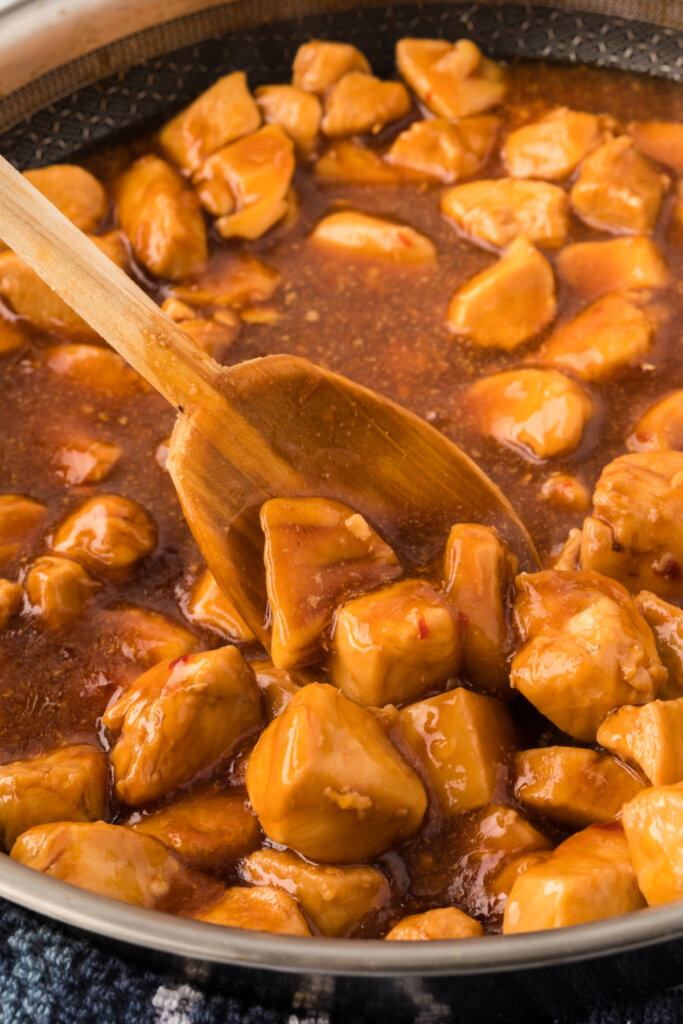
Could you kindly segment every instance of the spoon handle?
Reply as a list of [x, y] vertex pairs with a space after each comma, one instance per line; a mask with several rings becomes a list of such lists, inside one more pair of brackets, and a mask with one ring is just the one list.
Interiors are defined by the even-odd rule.
[[220, 368], [217, 363], [197, 347], [187, 335], [163, 314], [157, 305], [83, 233], [77, 228], [6, 160], [0, 155], [0, 238], [16, 253], [78, 314], [176, 408], [210, 401]]

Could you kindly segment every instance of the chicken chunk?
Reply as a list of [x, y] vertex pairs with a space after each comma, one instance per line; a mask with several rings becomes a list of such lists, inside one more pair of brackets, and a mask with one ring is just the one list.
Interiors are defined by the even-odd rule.
[[59, 478], [68, 486], [96, 483], [107, 477], [117, 464], [124, 452], [117, 444], [88, 436], [71, 437], [56, 446], [51, 459], [51, 464]]
[[482, 378], [473, 385], [466, 394], [465, 403], [480, 433], [496, 438], [499, 443], [540, 459], [546, 459], [573, 451], [580, 443], [583, 431], [594, 412], [593, 402], [585, 390], [570, 378], [554, 370], [521, 369], [507, 371]]
[[293, 84], [309, 92], [322, 94], [342, 77], [352, 71], [370, 73], [371, 69], [365, 57], [355, 46], [344, 43], [312, 40], [298, 47], [293, 64]]
[[184, 611], [191, 621], [216, 632], [221, 636], [234, 642], [249, 643], [255, 641], [255, 636], [228, 598], [223, 594], [210, 571], [206, 569], [197, 580], [194, 585]]
[[476, 345], [511, 350], [531, 339], [553, 320], [556, 312], [555, 286], [552, 268], [545, 258], [524, 235], [520, 235], [506, 250], [498, 261], [460, 286], [451, 299], [447, 315], [448, 326], [454, 334], [466, 337]]
[[187, 172], [195, 172], [208, 156], [229, 143], [258, 129], [261, 123], [260, 112], [248, 89], [245, 73], [238, 71], [220, 78], [188, 107], [166, 124], [159, 134], [159, 141], [162, 149], [169, 158]]
[[584, 512], [590, 507], [590, 494], [588, 490], [579, 478], [569, 473], [556, 472], [549, 475], [543, 482], [541, 489], [541, 495], [549, 503], [561, 509], [572, 512]]
[[20, 584], [0, 577], [0, 630], [5, 628], [21, 607], [23, 599], [23, 590]]
[[608, 378], [621, 368], [638, 363], [651, 347], [655, 326], [652, 318], [625, 295], [608, 294], [594, 302], [573, 319], [556, 329], [538, 353], [538, 358], [542, 361], [571, 372], [583, 380], [594, 381]]
[[106, 756], [101, 750], [87, 744], [74, 744], [31, 758], [10, 762], [0, 766], [0, 840], [4, 849], [10, 850], [19, 835], [31, 827], [57, 821], [93, 821], [103, 817], [107, 808], [108, 768]]
[[570, 175], [583, 159], [600, 145], [604, 137], [600, 118], [595, 115], [560, 107], [551, 111], [539, 120], [516, 129], [509, 134], [502, 151], [505, 166], [513, 178], [540, 178], [552, 181], [561, 180]]
[[52, 542], [53, 551], [81, 562], [91, 571], [112, 579], [122, 579], [141, 560], [153, 551], [157, 543], [157, 527], [150, 515], [141, 505], [130, 499], [114, 494], [104, 494], [100, 493], [77, 506], [56, 530]]
[[24, 177], [70, 220], [79, 229], [89, 234], [95, 233], [100, 226], [107, 208], [107, 199], [105, 189], [93, 175], [80, 166], [68, 164], [55, 164], [50, 166], [24, 172]]
[[377, 586], [400, 575], [401, 570], [395, 555], [361, 515], [341, 503], [321, 498], [276, 499], [265, 502], [261, 510], [261, 525], [265, 535], [264, 557], [266, 570], [266, 585], [272, 616], [271, 657], [278, 668], [287, 669], [311, 663], [319, 659], [324, 639], [336, 607], [348, 594]]
[[618, 580], [632, 592], [647, 588], [665, 599], [679, 599], [683, 597], [683, 531], [680, 526], [683, 509], [683, 452], [669, 451], [626, 454], [615, 459], [604, 468], [593, 493], [593, 515], [584, 521], [581, 552], [581, 566], [604, 574]]
[[381, 706], [414, 700], [435, 685], [455, 676], [460, 660], [460, 644], [456, 612], [447, 599], [424, 581], [412, 578], [353, 599], [341, 606], [336, 615], [328, 668], [329, 679], [349, 698], [364, 706]]
[[633, 431], [626, 441], [629, 450], [636, 452], [679, 450], [683, 449], [683, 390], [677, 390], [667, 395], [649, 407], [640, 417]]
[[150, 271], [158, 277], [179, 280], [199, 271], [208, 259], [206, 230], [197, 197], [180, 176], [168, 163], [153, 155], [146, 155], [139, 159], [116, 182], [115, 195], [120, 226], [130, 241], [137, 259]]
[[683, 847], [680, 840], [683, 830], [683, 782], [675, 785], [654, 787], [644, 790], [625, 806], [623, 812], [623, 825], [639, 887], [649, 905], [657, 905], [683, 898]]
[[524, 872], [514, 883], [505, 910], [503, 932], [509, 934], [548, 929], [589, 922], [626, 913], [644, 907], [644, 901], [637, 886], [624, 831], [619, 824], [595, 824], [562, 842], [548, 859]]
[[660, 212], [663, 196], [669, 186], [669, 178], [660, 173], [648, 158], [641, 155], [635, 147], [632, 139], [627, 136], [620, 136], [606, 142], [586, 158], [570, 194], [573, 209], [588, 225], [608, 231], [646, 233], [654, 229]]
[[256, 100], [266, 123], [278, 125], [291, 137], [300, 152], [305, 156], [310, 154], [317, 140], [322, 116], [322, 107], [318, 98], [298, 85], [280, 85], [262, 86], [256, 90]]
[[349, 255], [380, 259], [403, 264], [421, 263], [435, 260], [437, 250], [428, 238], [409, 226], [359, 212], [348, 210], [328, 215], [319, 222], [310, 236], [314, 243]]
[[401, 74], [423, 103], [438, 116], [451, 119], [457, 119], [483, 112], [499, 104], [505, 95], [504, 76], [499, 66], [485, 57], [473, 42], [464, 38], [452, 44], [443, 40], [403, 38], [396, 45], [396, 61]]
[[280, 889], [269, 886], [260, 886], [255, 888], [235, 887], [229, 888], [219, 900], [194, 916], [199, 920], [230, 927], [259, 931], [302, 936], [310, 936], [311, 932], [295, 900]]
[[153, 836], [180, 856], [185, 864], [198, 870], [221, 877], [231, 875], [238, 861], [253, 851], [260, 843], [262, 836], [256, 817], [247, 805], [242, 792], [203, 790], [182, 796], [161, 808], [141, 817], [137, 812], [127, 822], [137, 833]]
[[310, 859], [328, 863], [348, 864], [372, 858], [411, 836], [420, 826], [428, 802], [421, 781], [390, 742], [374, 713], [349, 701], [341, 692], [326, 684], [313, 684], [303, 687], [261, 735], [250, 758], [247, 773], [247, 789], [253, 807], [267, 836]]
[[406, 115], [412, 106], [408, 92], [401, 83], [393, 81], [383, 81], [363, 71], [350, 71], [331, 86], [325, 97], [324, 113], [321, 124], [322, 130], [328, 137], [340, 137], [364, 133], [377, 133], [387, 124]]
[[431, 910], [402, 918], [385, 936], [385, 940], [400, 941], [431, 940], [471, 938], [484, 936], [483, 927], [479, 922], [454, 907], [446, 907]]
[[139, 670], [147, 669], [163, 661], [179, 658], [198, 649], [200, 643], [196, 635], [176, 621], [150, 609], [130, 606], [123, 606], [102, 611], [97, 614], [95, 625], [99, 635], [105, 637], [111, 650], [121, 654]]
[[425, 770], [444, 816], [451, 817], [482, 807], [493, 799], [500, 780], [505, 777], [506, 766], [513, 743], [513, 726], [507, 710], [500, 701], [459, 687], [446, 693], [408, 706], [398, 713], [402, 733]]
[[[643, 781], [613, 757], [592, 750], [575, 747], [550, 746], [543, 748], [519, 751], [513, 756], [514, 796], [526, 811], [540, 813], [566, 827], [579, 829], [593, 823], [614, 821], [620, 813], [622, 806], [644, 787]], [[603, 744], [598, 729], [598, 742]], [[619, 716], [623, 708], [613, 713]]]
[[220, 150], [208, 158], [193, 178], [201, 204], [217, 218], [216, 228], [223, 237], [259, 238], [288, 212], [288, 194], [295, 166], [293, 141], [276, 125], [270, 124]]
[[44, 524], [47, 513], [45, 505], [33, 499], [17, 494], [0, 494], [0, 567], [5, 567], [22, 555], [37, 538]]
[[628, 123], [628, 132], [635, 142], [638, 149], [648, 157], [671, 168], [678, 173], [683, 173], [683, 124], [676, 122], [645, 121]]
[[213, 889], [218, 896], [219, 888], [203, 876], [184, 867], [179, 858], [156, 839], [140, 834], [124, 826], [99, 821], [91, 823], [60, 822], [32, 827], [18, 838], [10, 853], [12, 858], [35, 869], [84, 889], [124, 902], [158, 910], [179, 910], [202, 894], [205, 898]]
[[405, 179], [405, 174], [398, 166], [388, 164], [377, 151], [364, 146], [356, 140], [341, 139], [330, 144], [314, 166], [314, 176], [324, 182], [338, 182], [367, 185], [392, 185], [399, 184]]
[[238, 316], [230, 310], [217, 311], [213, 316], [206, 318], [194, 316], [190, 318], [177, 321], [182, 329], [195, 343], [197, 347], [210, 355], [219, 362], [223, 361], [238, 335], [241, 324]]
[[218, 258], [214, 257], [204, 271], [180, 285], [174, 286], [172, 295], [193, 307], [232, 307], [238, 309], [256, 302], [266, 301], [272, 297], [281, 281], [279, 272], [249, 255], [223, 254]]
[[653, 632], [659, 656], [668, 673], [667, 679], [660, 692], [660, 697], [666, 701], [683, 697], [683, 610], [666, 602], [650, 591], [641, 591], [636, 597], [636, 604]]
[[39, 618], [50, 628], [55, 630], [62, 629], [70, 625], [80, 616], [87, 601], [99, 589], [99, 585], [81, 564], [70, 559], [52, 555], [47, 555], [39, 558], [32, 564], [25, 579], [24, 583], [32, 614]]
[[582, 535], [582, 531], [577, 528], [571, 528], [552, 565], [555, 570], [567, 570], [571, 571], [579, 569], [579, 560]]
[[[27, 345], [30, 339], [28, 334], [24, 328], [17, 322], [5, 318], [0, 309], [0, 357], [16, 351]], [[0, 241], [0, 250], [3, 244]]]
[[449, 184], [477, 173], [487, 161], [500, 125], [500, 119], [490, 116], [464, 118], [456, 125], [443, 118], [416, 121], [395, 140], [385, 157], [388, 162], [408, 172], [410, 176], [440, 181]]
[[265, 849], [254, 852], [241, 865], [241, 876], [250, 884], [260, 886], [274, 886], [285, 891], [297, 900], [306, 915], [323, 935], [334, 937], [345, 937], [370, 914], [388, 905], [391, 895], [387, 879], [377, 868], [364, 865], [343, 867], [313, 864], [288, 851]]
[[564, 190], [547, 182], [515, 180], [511, 177], [467, 183], [445, 191], [441, 198], [441, 210], [466, 235], [476, 242], [501, 248], [508, 246], [520, 235], [524, 235], [535, 244], [550, 248], [558, 247], [564, 244], [568, 232], [569, 204]]
[[651, 631], [628, 592], [618, 583], [596, 573], [548, 570], [518, 575], [515, 617], [522, 644], [512, 660], [510, 683], [560, 729], [580, 740], [593, 743], [600, 723], [610, 711], [625, 704], [644, 704], [656, 697], [666, 678], [666, 670], [661, 664]]
[[302, 686], [314, 681], [314, 677], [303, 671], [277, 669], [271, 661], [266, 659], [250, 662], [251, 667], [254, 672], [257, 684], [262, 696], [269, 722], [282, 712]]
[[662, 786], [683, 782], [683, 697], [676, 700], [654, 700], [643, 706], [624, 706], [609, 714], [598, 730], [597, 741], [624, 761], [631, 763], [641, 769], [653, 785]]
[[508, 632], [505, 610], [508, 595], [517, 566], [517, 560], [495, 529], [477, 524], [457, 524], [451, 529], [445, 551], [444, 568], [447, 595], [457, 611], [462, 653], [462, 668], [478, 686], [498, 693], [509, 691], [508, 674], [505, 662], [508, 644]]
[[88, 344], [63, 344], [47, 347], [42, 354], [43, 364], [55, 375], [64, 377], [78, 385], [103, 395], [118, 396], [122, 397], [150, 391], [144, 379], [117, 354], [111, 350]]
[[171, 792], [189, 781], [218, 758], [230, 754], [248, 735], [262, 724], [260, 698], [252, 672], [235, 647], [225, 647], [159, 663], [144, 673], [126, 693], [107, 709], [102, 720], [118, 737], [110, 754], [117, 796], [131, 806], [140, 806]]
[[606, 241], [575, 243], [564, 248], [558, 256], [557, 267], [560, 278], [569, 288], [588, 300], [598, 298], [609, 293], [632, 290], [661, 289], [669, 285], [670, 277], [666, 263], [656, 243], [646, 236], [634, 236]]
[[48, 331], [60, 330], [83, 337], [94, 338], [96, 333], [15, 253], [7, 251], [0, 253], [0, 296], [18, 316], [23, 318], [38, 329]]

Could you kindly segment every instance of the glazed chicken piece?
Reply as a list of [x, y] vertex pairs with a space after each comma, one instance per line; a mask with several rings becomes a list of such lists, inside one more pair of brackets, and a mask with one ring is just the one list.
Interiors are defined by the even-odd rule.
[[251, 667], [255, 674], [257, 685], [261, 693], [268, 720], [270, 721], [282, 712], [302, 686], [314, 681], [313, 674], [309, 674], [304, 671], [277, 669], [270, 660], [265, 659], [250, 662]]
[[162, 305], [162, 310], [194, 341], [198, 348], [206, 352], [219, 362], [223, 361], [240, 331], [241, 322], [236, 313], [228, 309], [220, 310], [208, 317], [197, 317], [191, 307], [180, 304], [176, 298], [168, 298]]
[[0, 252], [0, 298], [4, 300], [16, 314], [41, 330], [51, 331], [60, 330], [94, 340], [97, 336], [94, 331], [54, 292], [38, 276], [22, 259], [13, 252]]
[[386, 155], [388, 162], [408, 172], [410, 177], [424, 178], [449, 184], [477, 173], [487, 161], [500, 126], [500, 120], [492, 115], [462, 119], [457, 125], [442, 118], [416, 121], [396, 138]]
[[412, 579], [402, 581], [350, 600], [339, 608], [336, 615], [328, 667], [329, 679], [349, 698], [364, 706], [381, 706], [414, 700], [436, 684], [454, 676], [460, 663], [460, 645], [456, 612], [445, 597], [424, 581]]
[[454, 907], [446, 907], [431, 910], [402, 918], [387, 934], [384, 939], [394, 941], [405, 941], [474, 938], [484, 936], [483, 927], [479, 922]]
[[349, 72], [356, 71], [370, 73], [371, 69], [365, 57], [355, 46], [344, 43], [312, 40], [298, 47], [293, 64], [293, 85], [312, 93], [323, 94], [331, 86]]
[[234, 72], [219, 79], [190, 105], [165, 125], [159, 134], [159, 141], [162, 149], [169, 158], [187, 172], [195, 172], [208, 156], [229, 143], [258, 129], [261, 123], [259, 110], [247, 87], [246, 77], [243, 72]]
[[311, 932], [295, 900], [280, 889], [269, 886], [249, 888], [235, 886], [227, 889], [217, 902], [212, 903], [209, 907], [194, 915], [196, 919], [214, 924], [237, 928], [291, 935], [310, 936]]
[[502, 153], [505, 165], [510, 175], [516, 178], [540, 178], [552, 181], [561, 180], [570, 175], [584, 158], [599, 146], [605, 136], [600, 117], [590, 114], [561, 107], [551, 111], [539, 120], [516, 129], [509, 134], [503, 147]]
[[24, 581], [27, 596], [31, 606], [31, 613], [42, 621], [52, 630], [62, 629], [72, 624], [80, 616], [87, 601], [100, 588], [100, 584], [92, 577], [82, 565], [70, 559], [52, 555], [47, 555], [39, 558], [31, 565]]
[[452, 44], [443, 40], [404, 38], [396, 45], [396, 61], [401, 74], [423, 103], [437, 116], [449, 119], [457, 119], [481, 113], [499, 104], [505, 95], [505, 85], [503, 73], [499, 66], [485, 57], [473, 42], [464, 38]]
[[260, 696], [251, 670], [235, 647], [224, 647], [159, 663], [142, 675], [126, 693], [107, 709], [101, 721], [118, 737], [110, 754], [117, 796], [130, 806], [141, 806], [169, 793], [188, 782], [217, 759], [233, 752], [247, 736], [262, 724]]
[[566, 538], [558, 554], [553, 563], [552, 568], [556, 570], [578, 570], [582, 535], [582, 531], [577, 528], [572, 528], [568, 533]]
[[319, 221], [309, 238], [315, 244], [355, 257], [375, 258], [403, 264], [422, 263], [436, 259], [436, 249], [428, 238], [409, 226], [359, 212], [349, 210], [331, 214]]
[[270, 299], [278, 288], [281, 279], [278, 271], [264, 264], [253, 256], [224, 253], [218, 259], [214, 257], [204, 271], [180, 285], [175, 285], [172, 290], [173, 296], [194, 308], [209, 307], [231, 307], [237, 309]]
[[491, 802], [505, 773], [514, 738], [514, 726], [505, 705], [496, 699], [459, 688], [408, 706], [399, 712], [399, 722], [402, 732], [426, 773], [444, 816], [451, 817], [479, 808]]
[[634, 452], [674, 450], [683, 450], [683, 390], [678, 390], [669, 394], [652, 405], [642, 414], [627, 441], [628, 448]]
[[451, 299], [447, 314], [448, 326], [455, 335], [464, 336], [478, 347], [498, 347], [509, 351], [531, 339], [553, 320], [556, 312], [555, 284], [552, 268], [545, 258], [524, 235], [520, 235], [506, 250], [498, 261], [460, 286]]
[[[24, 328], [18, 323], [5, 318], [0, 309], [0, 357], [16, 351], [27, 345], [30, 339], [28, 334]], [[3, 243], [0, 240], [0, 249]]]
[[401, 569], [393, 552], [361, 516], [346, 505], [322, 498], [276, 499], [265, 502], [261, 510], [261, 525], [265, 535], [264, 559], [266, 570], [266, 584], [272, 617], [271, 656], [277, 668], [288, 669], [319, 661], [322, 644], [336, 608], [346, 595], [358, 590], [371, 588], [400, 575]]
[[557, 270], [562, 281], [570, 288], [585, 299], [590, 300], [614, 292], [633, 291], [665, 288], [670, 282], [670, 276], [662, 254], [654, 241], [646, 236], [635, 236], [604, 241], [576, 243], [563, 248], [557, 259]]
[[457, 186], [444, 192], [441, 198], [441, 210], [466, 235], [476, 243], [503, 248], [509, 245], [520, 235], [524, 235], [535, 244], [550, 248], [563, 246], [568, 230], [569, 205], [565, 190], [545, 182], [516, 180], [511, 177], [491, 180], [482, 180]]
[[671, 168], [678, 173], [683, 173], [683, 125], [676, 122], [645, 121], [628, 123], [628, 134], [633, 138], [638, 149], [648, 157]]
[[262, 836], [256, 817], [247, 805], [243, 792], [200, 790], [180, 797], [160, 809], [140, 817], [138, 813], [132, 815], [126, 823], [138, 833], [152, 836], [177, 853], [188, 866], [218, 877], [230, 875], [238, 862], [259, 846]]
[[[590, 493], [586, 487], [579, 478], [569, 473], [556, 472], [549, 475], [543, 482], [541, 489], [541, 493], [544, 499], [551, 504], [563, 510], [574, 512], [585, 512], [590, 506]], [[557, 564], [552, 567], [559, 568]], [[576, 566], [568, 567], [578, 567], [578, 561]]]
[[581, 566], [617, 579], [633, 592], [646, 588], [661, 597], [677, 600], [683, 597], [683, 531], [680, 526], [683, 509], [683, 452], [669, 451], [662, 452], [653, 451], [623, 455], [615, 459], [604, 468], [593, 493], [593, 515], [584, 521], [582, 536]]
[[314, 147], [318, 137], [322, 115], [322, 107], [318, 98], [298, 85], [277, 85], [263, 86], [257, 89], [255, 94], [257, 103], [266, 123], [277, 125], [290, 136], [303, 156], [307, 156]]
[[223, 237], [259, 238], [288, 212], [288, 194], [295, 166], [294, 147], [292, 141], [278, 125], [270, 124], [220, 150], [208, 158], [192, 179], [204, 209], [218, 218], [216, 228]]
[[6, 493], [0, 495], [0, 567], [5, 567], [10, 564], [24, 552], [37, 537], [44, 524], [47, 513], [46, 505], [23, 495]]
[[461, 667], [477, 686], [498, 693], [509, 692], [508, 672], [505, 664], [508, 645], [508, 630], [505, 610], [509, 591], [518, 567], [517, 560], [495, 529], [477, 524], [456, 524], [450, 531], [444, 558], [444, 571], [446, 582], [446, 593], [457, 612], [462, 654]]
[[254, 642], [255, 636], [228, 598], [223, 594], [210, 571], [206, 569], [195, 582], [184, 610], [191, 622], [196, 623], [217, 633], [222, 637], [234, 642], [245, 643]]
[[403, 841], [419, 829], [428, 801], [420, 779], [391, 744], [374, 713], [350, 701], [335, 688], [326, 684], [305, 685], [261, 734], [247, 767], [247, 791], [266, 836], [310, 859], [326, 863], [349, 864], [370, 859]]
[[34, 757], [6, 763], [0, 767], [0, 838], [4, 849], [9, 852], [19, 835], [34, 826], [57, 821], [93, 821], [104, 817], [107, 808], [108, 768], [106, 755], [94, 746], [83, 744], [73, 744]]
[[555, 370], [517, 369], [485, 377], [475, 383], [465, 395], [465, 405], [481, 433], [495, 438], [499, 443], [540, 459], [546, 459], [573, 451], [580, 443], [583, 431], [594, 412], [593, 402], [585, 390], [570, 378]]
[[[594, 823], [614, 821], [620, 813], [622, 806], [644, 787], [643, 781], [613, 757], [592, 750], [575, 747], [550, 746], [543, 748], [518, 751], [513, 758], [514, 784], [514, 796], [525, 810], [541, 814], [568, 828], [579, 829]], [[598, 729], [598, 742], [622, 756], [617, 750], [602, 741]], [[625, 709], [619, 709], [614, 715], [618, 715]]]
[[153, 551], [157, 543], [157, 527], [150, 515], [141, 505], [131, 499], [114, 494], [104, 494], [100, 493], [77, 506], [55, 531], [52, 541], [52, 551], [81, 562], [92, 572], [115, 580], [124, 578], [137, 563]]
[[331, 143], [314, 165], [314, 176], [324, 182], [338, 182], [369, 185], [390, 185], [399, 184], [405, 179], [405, 174], [400, 167], [387, 163], [376, 150], [367, 148], [357, 141], [350, 139], [341, 139]]
[[669, 178], [661, 174], [648, 158], [641, 155], [635, 147], [632, 139], [627, 136], [620, 136], [606, 142], [586, 158], [570, 194], [573, 209], [588, 225], [608, 231], [646, 233], [652, 231], [657, 223], [663, 196], [669, 186]]
[[241, 873], [244, 880], [252, 885], [277, 887], [296, 899], [308, 918], [323, 936], [346, 937], [369, 914], [389, 905], [391, 893], [386, 877], [378, 869], [367, 865], [347, 866], [320, 865], [311, 863], [288, 851], [262, 849], [253, 853], [242, 862]]
[[135, 162], [117, 181], [114, 190], [120, 226], [130, 241], [137, 259], [150, 271], [158, 277], [179, 280], [199, 271], [208, 259], [206, 230], [197, 197], [180, 176], [168, 163], [153, 155], [146, 155]]
[[177, 856], [156, 839], [137, 833], [129, 828], [100, 821], [89, 823], [63, 822], [34, 826], [19, 837], [12, 848], [10, 856], [21, 863], [79, 887], [121, 901], [153, 909], [177, 911], [191, 905], [201, 897], [217, 896], [221, 890], [219, 884], [185, 867]]
[[619, 369], [637, 364], [651, 347], [655, 326], [651, 317], [626, 296], [621, 294], [608, 294], [594, 302], [573, 319], [556, 329], [539, 351], [538, 358], [542, 361], [571, 372], [583, 380], [592, 381], [610, 378]]
[[517, 689], [543, 714], [561, 730], [584, 742], [594, 742], [599, 725], [610, 711], [625, 704], [644, 704], [656, 698], [666, 679], [666, 670], [660, 662], [652, 633], [628, 592], [620, 584], [597, 573], [546, 570], [536, 573], [521, 573], [516, 582], [517, 592], [514, 613], [521, 644], [511, 663], [510, 685]]
[[149, 668], [162, 661], [176, 659], [194, 651], [201, 645], [197, 636], [178, 622], [150, 609], [126, 606], [98, 612], [94, 628], [110, 642], [111, 648], [120, 652], [141, 670]]
[[652, 630], [660, 658], [668, 673], [668, 677], [660, 692], [660, 697], [665, 700], [672, 700], [683, 696], [683, 610], [668, 603], [649, 591], [641, 591], [636, 597], [636, 604]]
[[683, 898], [683, 846], [680, 841], [683, 830], [683, 782], [675, 785], [646, 788], [623, 808], [623, 825], [639, 887], [649, 905], [657, 905]]
[[[24, 177], [79, 229], [91, 235], [98, 230], [106, 212], [107, 202], [106, 192], [100, 182], [90, 173], [80, 166], [69, 164], [56, 164], [24, 172]], [[0, 240], [0, 251], [6, 250], [4, 243]]]
[[386, 125], [406, 115], [411, 110], [411, 102], [408, 92], [400, 82], [380, 80], [372, 75], [361, 71], [350, 71], [331, 86], [325, 96], [324, 113], [321, 125], [324, 134], [333, 138], [366, 133], [376, 134]]
[[600, 744], [623, 760], [640, 768], [654, 786], [663, 786], [683, 782], [683, 697], [675, 700], [654, 700], [641, 707], [624, 706], [609, 714], [598, 730], [597, 739]]
[[0, 630], [5, 628], [21, 607], [23, 600], [23, 590], [20, 584], [0, 577]]
[[47, 347], [42, 354], [42, 363], [53, 373], [101, 395], [121, 397], [143, 393], [151, 390], [144, 379], [115, 352], [98, 346], [86, 344], [64, 344]]
[[123, 450], [116, 444], [93, 437], [70, 435], [55, 446], [51, 460], [51, 466], [66, 486], [74, 486], [86, 483], [96, 483], [104, 479], [115, 467], [123, 454]]
[[643, 907], [645, 903], [637, 885], [624, 831], [619, 824], [594, 824], [565, 840], [544, 862], [530, 868], [517, 878], [513, 886], [505, 909], [503, 934], [512, 934], [575, 925], [623, 914]]

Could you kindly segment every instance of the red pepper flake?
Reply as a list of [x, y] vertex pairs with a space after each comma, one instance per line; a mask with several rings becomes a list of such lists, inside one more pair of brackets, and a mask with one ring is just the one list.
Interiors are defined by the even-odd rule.
[[190, 658], [190, 654], [186, 654], [176, 658], [169, 663], [169, 670], [174, 670], [178, 666], [184, 664], [188, 662]]
[[408, 247], [413, 247], [413, 241], [411, 237], [404, 232], [400, 230], [396, 231], [396, 236], [400, 242], [404, 245]]
[[421, 615], [418, 620], [418, 631], [419, 639], [424, 639], [428, 638], [432, 634], [427, 624], [423, 615]]

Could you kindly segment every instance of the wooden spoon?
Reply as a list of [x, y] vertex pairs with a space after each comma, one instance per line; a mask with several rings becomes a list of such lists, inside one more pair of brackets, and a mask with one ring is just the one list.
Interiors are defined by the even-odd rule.
[[226, 368], [216, 363], [162, 313], [156, 304], [22, 176], [0, 156], [0, 237], [39, 274], [68, 304], [179, 411], [171, 441], [168, 466], [188, 522], [210, 570], [257, 636], [268, 646], [267, 613], [262, 535], [257, 517], [261, 504], [270, 497], [322, 496], [342, 501], [364, 515], [411, 568], [419, 566], [440, 553], [453, 523], [467, 521], [495, 526], [517, 554], [522, 569], [535, 569], [539, 562], [528, 532], [503, 494], [464, 452], [421, 419], [371, 391], [302, 359], [286, 355], [269, 356]]

